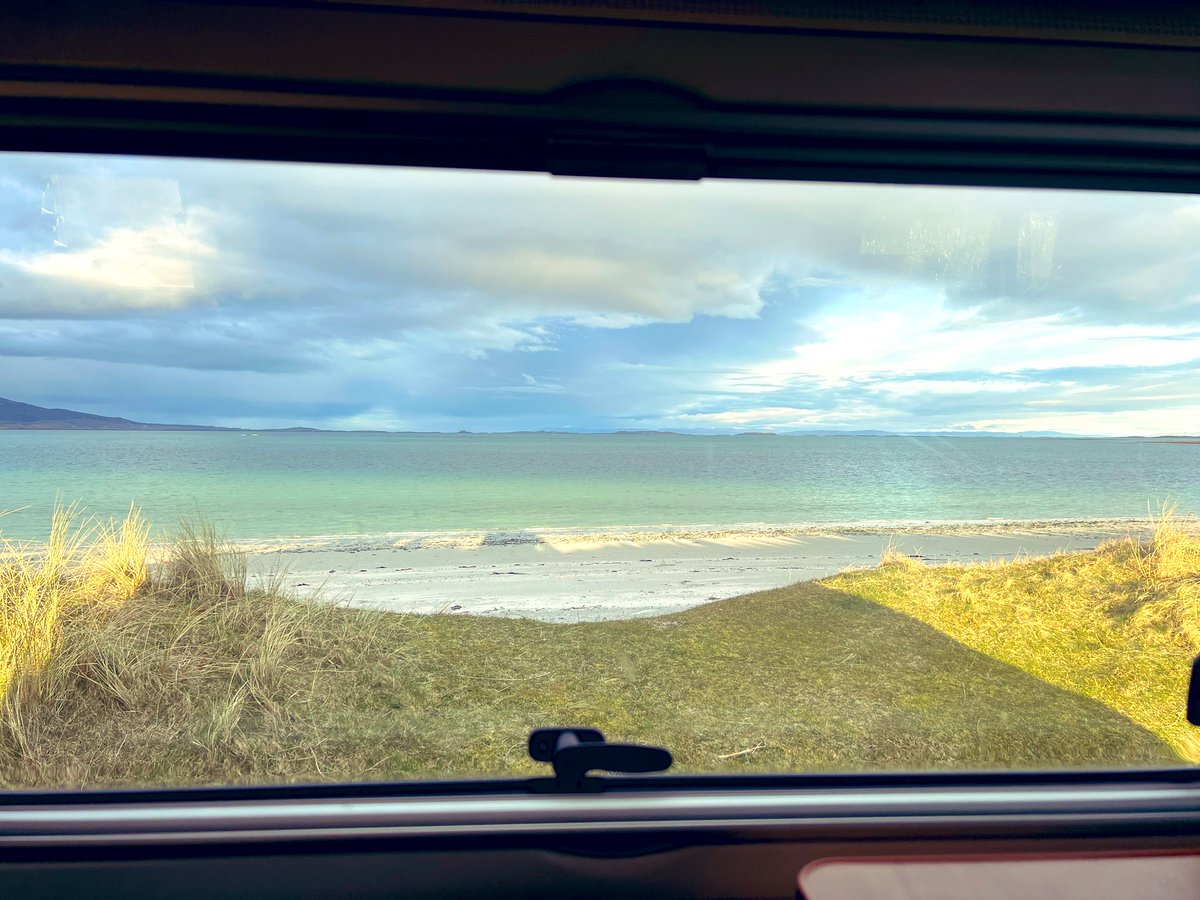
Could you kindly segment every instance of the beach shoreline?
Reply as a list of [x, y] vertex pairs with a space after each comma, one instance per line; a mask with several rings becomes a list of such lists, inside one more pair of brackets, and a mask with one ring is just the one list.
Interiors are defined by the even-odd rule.
[[252, 578], [279, 581], [293, 590], [354, 606], [399, 612], [518, 617], [563, 623], [622, 619], [669, 614], [714, 601], [876, 565], [889, 547], [930, 564], [976, 563], [1090, 550], [1109, 540], [1149, 534], [1151, 525], [1145, 519], [1041, 522], [859, 524], [844, 526], [751, 526], [731, 528], [689, 528], [655, 527], [416, 533], [239, 542], [249, 559]]

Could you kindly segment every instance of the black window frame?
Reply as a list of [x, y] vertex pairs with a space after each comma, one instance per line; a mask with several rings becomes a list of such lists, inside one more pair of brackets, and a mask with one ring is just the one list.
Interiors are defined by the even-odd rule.
[[[0, 90], [0, 151], [68, 152], [511, 170], [614, 177], [739, 178], [1200, 193], [1200, 44], [1190, 38], [1145, 40], [965, 33], [750, 26], [527, 14], [487, 15], [338, 3], [197, 3], [186, 0], [127, 0], [107, 5], [104, 21], [64, 2], [0, 10]], [[554, 797], [552, 805], [576, 815], [566, 826], [535, 811], [495, 813], [488, 826], [505, 841], [588, 833], [588, 823], [634, 839], [647, 830], [700, 832], [747, 840], [797, 829], [858, 829], [863, 835], [908, 829], [994, 835], [1019, 827], [1065, 836], [1109, 828], [1185, 841], [1200, 835], [1200, 766], [1150, 770], [676, 776], [602, 779], [593, 793]], [[126, 845], [131, 853], [156, 841], [203, 854], [213, 847], [333, 840], [469, 840], [445, 830], [447, 815], [516, 797], [549, 797], [548, 778], [70, 791], [0, 792], [0, 857]], [[409, 43], [448, 34], [468, 22], [475, 40], [494, 29], [493, 70], [502, 71], [524, 47], [552, 32], [569, 45], [600, 29], [631, 38], [593, 66], [602, 76], [575, 82], [549, 67], [520, 90], [491, 84], [449, 85], [438, 66], [395, 61], [353, 70], [354, 42], [378, 28]], [[790, 84], [755, 101], [752, 56], [771, 54], [847, 54], [904, 72], [930, 74], [877, 98], [873, 68], [855, 85]], [[251, 64], [240, 49], [249, 40], [311, 40], [327, 25], [347, 44], [304, 76]], [[981, 82], [977, 107], [956, 106], [938, 94], [937, 78], [954, 77], [973, 54], [995, 60], [995, 78]], [[733, 64], [726, 99], [698, 88], [714, 47], [726, 47]], [[188, 26], [200, 28], [190, 56], [174, 61], [147, 45]], [[1153, 102], [1140, 103], [1136, 89], [1115, 98], [1100, 94], [1112, 69], [1154, 89]], [[677, 49], [631, 78], [626, 55], [640, 40], [646, 53], [669, 44]], [[717, 798], [688, 818], [671, 812], [679, 795]], [[606, 820], [596, 818], [597, 798], [642, 803]], [[1005, 67], [1027, 66], [1032, 74], [1017, 87], [1002, 84]], [[63, 49], [52, 40], [55, 25], [74, 35]], [[1047, 80], [1065, 67], [1075, 73], [1065, 86]], [[430, 797], [445, 801], [440, 811], [418, 806]], [[828, 807], [803, 806], [817, 796], [828, 797]], [[270, 809], [293, 810], [263, 824]], [[1028, 84], [1044, 84], [1045, 95], [1030, 95]], [[105, 25], [125, 15], [125, 31]], [[346, 802], [359, 811], [337, 818]], [[392, 818], [381, 833], [380, 809]], [[262, 827], [237, 826], [238, 815]], [[225, 815], [205, 818], [214, 803]]]

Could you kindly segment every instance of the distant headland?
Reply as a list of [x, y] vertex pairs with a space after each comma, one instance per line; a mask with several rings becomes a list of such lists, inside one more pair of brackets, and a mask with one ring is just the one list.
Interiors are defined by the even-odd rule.
[[0, 397], [0, 430], [77, 430], [164, 431], [273, 431], [304, 432], [321, 430], [313, 428], [253, 429], [184, 424], [146, 423], [119, 417], [105, 416], [62, 408], [46, 408]]

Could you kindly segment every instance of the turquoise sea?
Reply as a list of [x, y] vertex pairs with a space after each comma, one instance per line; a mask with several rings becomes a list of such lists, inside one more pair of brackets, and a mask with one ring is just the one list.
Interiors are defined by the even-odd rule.
[[0, 535], [11, 540], [44, 538], [55, 499], [77, 501], [93, 515], [120, 516], [135, 502], [155, 525], [168, 527], [182, 518], [211, 518], [230, 538], [249, 539], [445, 531], [652, 527], [697, 528], [1139, 518], [1163, 502], [1175, 502], [1184, 514], [1200, 510], [1200, 444], [1153, 442], [1134, 439], [506, 434], [500, 435], [186, 432], [0, 431]]

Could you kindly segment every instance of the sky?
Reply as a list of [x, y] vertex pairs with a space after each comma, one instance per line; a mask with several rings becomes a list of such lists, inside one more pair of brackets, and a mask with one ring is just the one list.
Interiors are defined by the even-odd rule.
[[0, 397], [140, 420], [237, 426], [438, 431], [578, 430], [1059, 432], [1073, 434], [1200, 434], [1200, 199], [1173, 195], [755, 182], [679, 183], [575, 179], [528, 174], [62, 155], [0, 154]]

